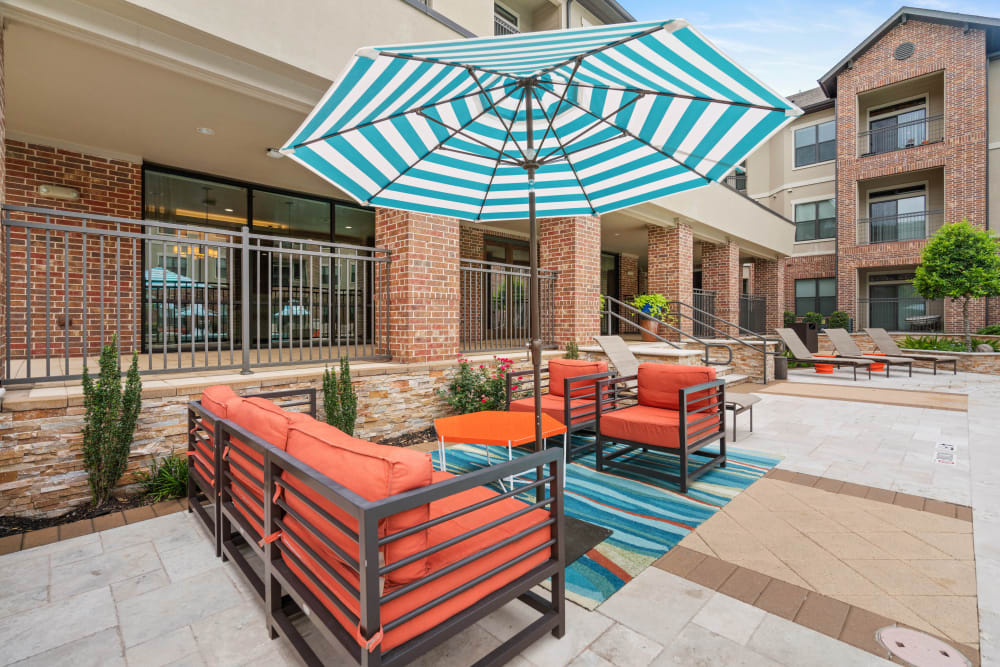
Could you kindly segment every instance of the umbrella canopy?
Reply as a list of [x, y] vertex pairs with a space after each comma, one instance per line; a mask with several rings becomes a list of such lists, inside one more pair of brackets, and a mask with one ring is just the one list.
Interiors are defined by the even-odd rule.
[[598, 215], [721, 180], [750, 153], [802, 111], [735, 64], [682, 19], [493, 37], [361, 49], [281, 151], [364, 204], [477, 220], [530, 219], [531, 236], [530, 335], [535, 376], [536, 424], [540, 434], [539, 371], [540, 359], [536, 216]]

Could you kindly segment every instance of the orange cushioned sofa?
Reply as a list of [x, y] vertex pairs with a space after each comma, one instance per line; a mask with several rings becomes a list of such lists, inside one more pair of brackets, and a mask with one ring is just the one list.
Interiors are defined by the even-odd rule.
[[[574, 432], [594, 430], [596, 415], [595, 389], [598, 380], [612, 377], [607, 362], [564, 359], [552, 359], [541, 373], [539, 388], [548, 390], [540, 395], [542, 411], [568, 427], [563, 444], [571, 445], [570, 435]], [[506, 402], [508, 411], [534, 412], [533, 377], [530, 370], [523, 373], [514, 374], [508, 373], [506, 380]], [[567, 449], [567, 460], [593, 449], [593, 444]]]
[[[215, 536], [223, 558], [233, 560], [265, 602], [272, 637], [285, 634], [307, 664], [327, 664], [292, 623], [292, 617], [303, 609], [325, 640], [341, 642], [363, 666], [406, 664], [515, 598], [527, 603], [541, 616], [484, 658], [483, 664], [502, 664], [549, 631], [560, 638], [565, 630], [561, 452], [553, 450], [534, 453], [510, 462], [458, 476], [433, 470], [429, 454], [366, 442], [315, 419], [315, 390], [242, 397], [222, 386], [206, 388], [201, 400], [189, 404], [189, 466], [203, 505], [216, 498]], [[513, 474], [526, 474], [541, 466], [546, 475], [517, 490], [536, 489], [536, 502], [530, 505], [507, 494], [499, 494], [486, 486]], [[311, 414], [284, 409], [268, 399], [304, 394], [310, 398], [285, 405], [309, 405]], [[543, 598], [531, 589], [551, 579], [551, 598]]]
[[[686, 494], [690, 482], [716, 466], [724, 467], [726, 461], [725, 414], [725, 380], [717, 379], [713, 367], [686, 366], [647, 362], [639, 365], [637, 375], [617, 377], [599, 381], [594, 394], [608, 396], [616, 385], [637, 382], [637, 402], [633, 405], [623, 406], [607, 398], [597, 401], [601, 404], [596, 419], [596, 469], [601, 472], [606, 466], [679, 483], [681, 492]], [[679, 467], [677, 476], [636, 462], [633, 453], [639, 449], [675, 452], [679, 455]], [[715, 442], [719, 443], [719, 454], [704, 454], [701, 449]], [[703, 462], [699, 461], [693, 470], [689, 468], [690, 456], [708, 458]]]

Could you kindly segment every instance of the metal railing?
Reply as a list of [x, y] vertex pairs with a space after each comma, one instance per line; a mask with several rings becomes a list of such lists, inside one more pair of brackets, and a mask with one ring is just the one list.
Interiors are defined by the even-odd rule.
[[[706, 312], [714, 315], [715, 307], [716, 291], [700, 289], [696, 288], [692, 290], [692, 303], [698, 312]], [[710, 324], [707, 318], [696, 317], [693, 322], [693, 332], [696, 337], [708, 337], [712, 335]]]
[[517, 34], [520, 32], [517, 26], [503, 18], [495, 14], [494, 17], [494, 36]]
[[858, 133], [858, 156], [865, 156], [876, 155], [943, 141], [944, 127], [943, 115], [937, 115]]
[[248, 227], [232, 230], [4, 204], [2, 219], [6, 307], [3, 381], [7, 384], [80, 378], [85, 361], [92, 371], [102, 347], [117, 338], [118, 353], [140, 352], [140, 370], [145, 373], [238, 369], [247, 374], [255, 367], [334, 361], [344, 356], [353, 359], [380, 359], [388, 357], [390, 253], [385, 249], [251, 234]]
[[944, 211], [941, 209], [920, 211], [889, 216], [883, 216], [859, 219], [857, 226], [857, 245], [863, 245], [908, 240], [919, 240], [928, 238], [942, 227], [944, 220]]
[[[461, 316], [460, 321], [460, 350], [464, 352], [483, 352], [523, 348], [529, 339], [529, 291], [530, 269], [522, 266], [462, 258], [460, 265]], [[541, 334], [543, 345], [550, 346], [554, 340], [554, 288], [559, 272], [540, 268]]]
[[919, 297], [912, 298], [858, 298], [857, 321], [856, 330], [862, 330], [867, 327], [883, 328], [890, 331], [943, 331], [944, 321], [944, 300], [930, 300]]
[[746, 173], [737, 173], [735, 172], [728, 175], [724, 180], [724, 184], [741, 193], [746, 193]]
[[767, 304], [766, 297], [741, 294], [739, 301], [739, 325], [742, 330], [747, 330], [759, 334], [765, 334], [767, 330], [766, 323], [766, 308]]

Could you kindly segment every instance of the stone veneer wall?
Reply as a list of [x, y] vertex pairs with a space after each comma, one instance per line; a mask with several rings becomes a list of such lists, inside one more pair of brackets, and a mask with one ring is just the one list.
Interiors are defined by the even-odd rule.
[[[937, 352], [943, 355], [952, 355], [958, 358], [957, 368], [958, 372], [967, 372], [1000, 375], [1000, 353]], [[878, 348], [867, 333], [852, 333], [851, 335], [856, 345], [864, 352], [879, 352]], [[820, 353], [831, 353], [835, 351], [828, 337], [822, 331], [818, 336], [818, 341]], [[901, 342], [908, 334], [892, 333], [892, 337], [903, 350], [904, 355], [906, 351]], [[918, 361], [914, 363], [914, 368], [932, 368], [932, 363]], [[960, 340], [964, 337], [960, 334], [930, 334]], [[1000, 336], [978, 336], [974, 334], [974, 338], [1000, 340]], [[938, 373], [951, 372], [950, 365], [945, 372], [939, 365]], [[912, 350], [914, 354], [921, 352], [934, 353], [933, 351]], [[912, 335], [918, 336], [923, 334], [916, 333]]]
[[[0, 415], [0, 515], [38, 517], [59, 515], [89, 500], [88, 482], [82, 465], [81, 436], [83, 421], [82, 396], [79, 389], [53, 388], [13, 391], [6, 395]], [[224, 383], [244, 394], [321, 386], [322, 368], [303, 368], [242, 375], [190, 377], [175, 379], [146, 378], [141, 411], [128, 468], [122, 484], [133, 482], [135, 473], [147, 467], [151, 458], [186, 449], [186, 404], [199, 398], [204, 387]], [[358, 364], [351, 369], [358, 398], [357, 437], [376, 441], [429, 427], [434, 419], [449, 414], [449, 406], [435, 393], [446, 386], [457, 367], [454, 361], [419, 364]], [[514, 370], [526, 370], [530, 364], [518, 359]], [[472, 358], [483, 364], [493, 361], [489, 356]], [[546, 358], [560, 356], [558, 352], [548, 352]]]

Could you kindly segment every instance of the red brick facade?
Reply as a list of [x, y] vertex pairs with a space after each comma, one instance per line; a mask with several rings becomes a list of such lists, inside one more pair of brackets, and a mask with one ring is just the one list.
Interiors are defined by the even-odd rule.
[[836, 256], [832, 254], [826, 255], [796, 256], [783, 260], [785, 295], [785, 308], [790, 311], [795, 312], [795, 281], [800, 279], [815, 278], [835, 278], [837, 270]]
[[[619, 256], [618, 291], [617, 298], [627, 303], [630, 298], [639, 293], [639, 273], [638, 256], [624, 253]], [[638, 330], [630, 325], [623, 322], [619, 322], [619, 333], [634, 333]]]
[[[141, 245], [130, 240], [88, 235], [77, 233], [51, 233], [47, 241], [44, 230], [31, 231], [30, 250], [25, 228], [10, 228], [11, 275], [9, 289], [10, 348], [14, 359], [25, 358], [29, 348], [28, 317], [31, 321], [30, 354], [34, 357], [44, 356], [46, 349], [56, 358], [68, 351], [71, 356], [82, 354], [85, 337], [88, 354], [98, 353], [103, 344], [109, 343], [120, 321], [122, 346], [125, 350], [139, 345], [137, 323], [141, 321]], [[8, 139], [5, 143], [5, 203], [16, 205], [59, 209], [134, 219], [141, 217], [141, 165]], [[77, 200], [46, 199], [37, 189], [44, 184], [68, 187], [80, 192]], [[87, 227], [94, 229], [115, 229], [114, 223], [88, 220]], [[48, 221], [74, 227], [82, 226], [78, 219], [56, 218]], [[136, 225], [121, 225], [122, 231], [139, 231]], [[45, 336], [46, 324], [50, 324], [49, 341]], [[13, 219], [24, 219], [24, 215], [12, 214]], [[48, 312], [46, 308], [46, 286], [48, 290]]]
[[770, 332], [779, 327], [783, 326], [783, 314], [786, 309], [786, 291], [785, 280], [786, 262], [777, 260], [767, 260], [756, 258], [752, 266], [751, 277], [751, 287], [753, 295], [765, 297], [766, 301], [766, 309], [765, 330]]
[[458, 353], [460, 300], [459, 277], [460, 233], [458, 219], [389, 209], [376, 209], [376, 245], [391, 251], [390, 304], [389, 315], [390, 353], [395, 362], [423, 362], [453, 358]]
[[[668, 301], [679, 301], [689, 304], [693, 302], [693, 230], [689, 225], [679, 224], [670, 228], [653, 225], [647, 225], [648, 253], [648, 292], [665, 294]], [[693, 330], [692, 320], [682, 317], [677, 327], [690, 334]]]
[[[715, 292], [714, 314], [724, 320], [737, 324], [739, 323], [739, 297], [741, 292], [742, 268], [739, 258], [739, 247], [733, 240], [722, 244], [715, 245], [703, 242], [702, 247], [701, 262], [703, 288]], [[728, 333], [737, 336], [738, 331], [734, 326]], [[721, 330], [726, 330], [722, 325], [716, 325]]]
[[[987, 96], [985, 31], [912, 19], [894, 27], [838, 76], [837, 124], [838, 144], [837, 156], [838, 248], [838, 307], [855, 317], [858, 292], [858, 269], [873, 267], [911, 267], [918, 264], [925, 241], [904, 241], [857, 246], [858, 182], [876, 178], [936, 167], [944, 167], [945, 223], [967, 219], [975, 226], [986, 227]], [[858, 157], [858, 119], [865, 111], [858, 108], [858, 96], [868, 91], [921, 76], [943, 72], [944, 96], [944, 141], [881, 154]], [[894, 48], [907, 41], [917, 45], [913, 55], [905, 60], [897, 60], [893, 55]], [[946, 309], [945, 328], [955, 330], [961, 323], [955, 319], [956, 308]], [[973, 326], [981, 326], [984, 318], [984, 305], [978, 303]]]
[[540, 266], [559, 271], [554, 297], [555, 311], [552, 315], [554, 326], [554, 340], [560, 347], [571, 341], [582, 344], [589, 343], [599, 332], [601, 226], [599, 216], [580, 216], [569, 218], [550, 218], [539, 220], [539, 240]]

